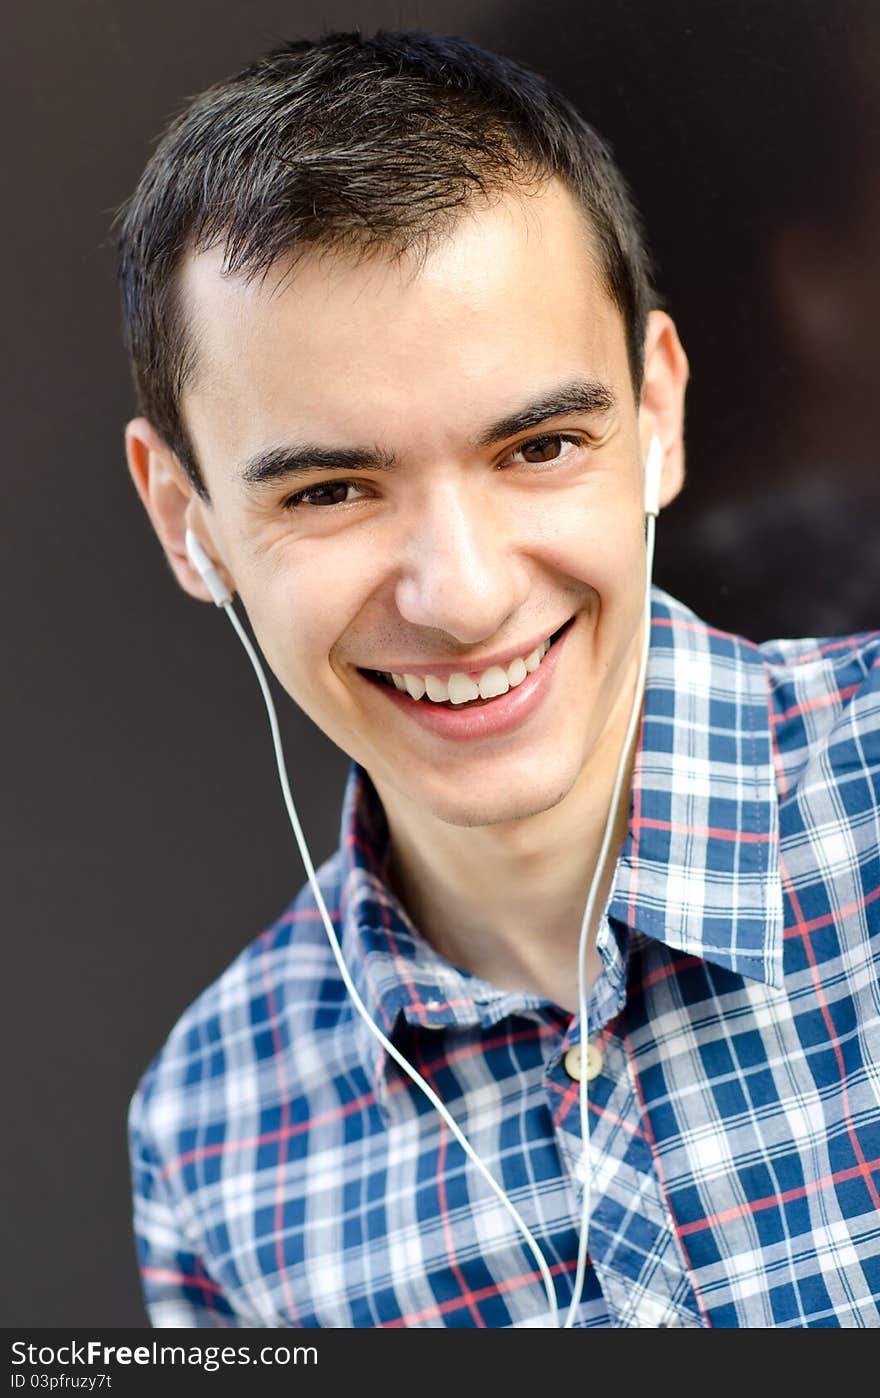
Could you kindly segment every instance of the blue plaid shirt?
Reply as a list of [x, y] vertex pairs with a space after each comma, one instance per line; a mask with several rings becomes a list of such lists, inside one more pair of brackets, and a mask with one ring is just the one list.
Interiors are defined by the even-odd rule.
[[[880, 633], [826, 641], [749, 642], [713, 629], [655, 588], [647, 687], [628, 832], [597, 941], [603, 969], [589, 996], [587, 1032], [603, 1063], [590, 1087], [591, 1255], [578, 1320], [580, 1327], [880, 1327]], [[137, 1238], [148, 1310], [156, 1326], [527, 1327], [547, 1324], [547, 1301], [532, 1258], [505, 1212], [426, 1100], [378, 1044], [349, 1004], [309, 889], [187, 1010], [136, 1091], [130, 1118]], [[581, 1038], [579, 1021], [539, 995], [502, 991], [447, 964], [424, 941], [387, 885], [385, 817], [366, 773], [354, 767], [347, 791], [340, 847], [319, 877], [358, 991], [377, 1021], [437, 1091], [537, 1236], [550, 1266], [562, 1315], [572, 1294], [584, 1164], [577, 1095], [564, 1055]]]

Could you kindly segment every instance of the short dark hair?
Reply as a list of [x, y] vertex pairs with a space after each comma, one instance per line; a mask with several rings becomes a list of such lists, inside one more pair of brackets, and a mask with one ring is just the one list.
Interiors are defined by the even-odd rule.
[[400, 253], [428, 245], [433, 234], [476, 196], [560, 177], [578, 200], [593, 236], [605, 288], [622, 315], [634, 390], [641, 388], [646, 314], [657, 301], [639, 215], [608, 146], [554, 86], [528, 69], [458, 37], [382, 30], [371, 36], [343, 32], [281, 46], [194, 99], [164, 133], [132, 196], [120, 210], [118, 248], [125, 334], [140, 408], [178, 457], [202, 499], [209, 498], [180, 410], [180, 396], [195, 363], [181, 312], [176, 274], [184, 253], [223, 245], [225, 271], [260, 276], [282, 257], [318, 247]]

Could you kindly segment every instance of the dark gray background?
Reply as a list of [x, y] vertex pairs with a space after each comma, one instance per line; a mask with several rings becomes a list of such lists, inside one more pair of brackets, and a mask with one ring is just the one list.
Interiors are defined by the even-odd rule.
[[[666, 297], [691, 360], [687, 493], [660, 521], [657, 579], [716, 624], [762, 639], [774, 634], [825, 634], [880, 625], [877, 474], [880, 199], [878, 195], [878, 6], [841, 0], [572, 3], [273, 4], [250, 0], [56, 0], [16, 7], [6, 23], [3, 62], [5, 340], [3, 459], [5, 877], [3, 1267], [2, 1323], [9, 1325], [144, 1325], [130, 1232], [124, 1113], [138, 1077], [187, 1003], [286, 906], [303, 879], [277, 789], [261, 698], [226, 620], [177, 591], [123, 465], [122, 427], [132, 405], [120, 341], [109, 228], [112, 212], [130, 190], [164, 121], [188, 97], [284, 37], [316, 36], [324, 28], [422, 27], [465, 34], [553, 75], [612, 143], [644, 212]], [[294, 784], [316, 858], [333, 847], [346, 761], [287, 702], [282, 706]]]

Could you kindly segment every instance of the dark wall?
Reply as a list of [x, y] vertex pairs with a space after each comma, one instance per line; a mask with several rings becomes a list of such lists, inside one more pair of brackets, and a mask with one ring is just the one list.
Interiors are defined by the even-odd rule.
[[[173, 582], [126, 475], [121, 430], [132, 405], [120, 342], [109, 228], [112, 212], [133, 186], [162, 123], [184, 99], [283, 37], [315, 35], [325, 28], [416, 26], [466, 34], [553, 75], [611, 140], [643, 208], [667, 301], [691, 358], [688, 490], [660, 522], [657, 579], [714, 622], [755, 636], [843, 631], [880, 624], [876, 465], [880, 206], [877, 184], [879, 29], [869, 4], [619, 0], [615, 7], [571, 3], [271, 4], [263, 0], [52, 1], [15, 8], [6, 24], [2, 85], [7, 155], [3, 225], [6, 315], [2, 552], [6, 614], [4, 684], [5, 781], [4, 1172], [3, 1324], [78, 1326], [144, 1324], [130, 1233], [124, 1113], [137, 1079], [183, 1008], [287, 903], [303, 880], [278, 792], [259, 692], [223, 617], [186, 599]], [[345, 761], [288, 703], [282, 708], [293, 781], [316, 858], [334, 846]]]

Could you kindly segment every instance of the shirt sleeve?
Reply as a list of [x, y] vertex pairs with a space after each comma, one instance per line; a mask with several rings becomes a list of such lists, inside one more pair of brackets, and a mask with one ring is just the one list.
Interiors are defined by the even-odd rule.
[[209, 1273], [187, 1236], [164, 1178], [160, 1157], [151, 1143], [146, 1123], [142, 1085], [133, 1098], [129, 1114], [129, 1146], [133, 1191], [133, 1220], [138, 1259], [146, 1308], [152, 1325], [156, 1327], [218, 1328], [246, 1326], [255, 1323], [236, 1314], [218, 1283]]

